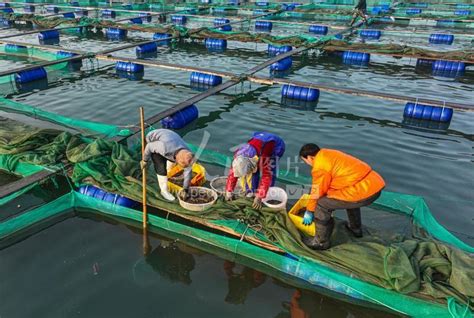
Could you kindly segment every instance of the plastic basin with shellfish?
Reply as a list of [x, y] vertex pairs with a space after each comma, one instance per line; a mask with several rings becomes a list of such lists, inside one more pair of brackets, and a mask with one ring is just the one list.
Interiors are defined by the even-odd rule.
[[212, 189], [204, 187], [189, 187], [189, 196], [186, 202], [183, 198], [184, 194], [184, 190], [181, 190], [178, 194], [178, 198], [180, 206], [187, 210], [197, 212], [204, 211], [210, 208], [216, 201], [218, 197], [217, 192]]

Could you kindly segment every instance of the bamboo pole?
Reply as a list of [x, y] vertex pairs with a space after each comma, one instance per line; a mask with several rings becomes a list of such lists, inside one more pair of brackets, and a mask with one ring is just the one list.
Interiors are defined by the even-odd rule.
[[[143, 227], [146, 228], [147, 226], [147, 214], [146, 193], [146, 168], [143, 168], [142, 173], [142, 185], [143, 217]], [[141, 137], [141, 141], [142, 147], [141, 145], [142, 158], [144, 157], [145, 151], [145, 136], [144, 115], [144, 111], [143, 107], [140, 107], [139, 112], [140, 110], [140, 115]]]
[[[142, 170], [142, 207], [143, 211], [142, 216], [143, 216], [142, 220], [143, 226], [143, 254], [147, 256], [150, 251], [150, 247], [147, 229], [148, 224], [147, 209], [147, 195], [146, 191], [147, 187], [146, 175], [146, 166]], [[144, 107], [139, 107], [140, 116], [141, 136], [141, 140], [142, 148], [141, 146], [142, 157], [143, 159], [145, 152], [145, 136], [144, 113]]]

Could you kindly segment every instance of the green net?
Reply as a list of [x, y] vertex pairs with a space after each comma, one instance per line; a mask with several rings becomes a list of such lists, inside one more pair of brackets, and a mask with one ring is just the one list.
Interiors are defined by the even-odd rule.
[[48, 112], [36, 107], [4, 98], [0, 98], [0, 110], [24, 114], [34, 118], [37, 118], [45, 121], [49, 121], [60, 125], [78, 130], [86, 134], [99, 134], [105, 137], [128, 136], [130, 133], [129, 129], [125, 128], [121, 128], [114, 125], [109, 125], [107, 124], [80, 120]]

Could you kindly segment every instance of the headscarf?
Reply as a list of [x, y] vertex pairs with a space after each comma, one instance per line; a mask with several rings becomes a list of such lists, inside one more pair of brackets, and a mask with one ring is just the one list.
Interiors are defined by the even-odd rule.
[[257, 171], [258, 167], [258, 162], [259, 158], [256, 156], [250, 158], [242, 155], [237, 155], [234, 159], [232, 163], [233, 172], [235, 177], [239, 178], [240, 184], [243, 190], [252, 189], [252, 175]]

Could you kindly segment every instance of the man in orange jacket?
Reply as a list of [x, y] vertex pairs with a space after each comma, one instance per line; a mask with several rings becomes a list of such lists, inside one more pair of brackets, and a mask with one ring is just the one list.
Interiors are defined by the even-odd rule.
[[346, 209], [348, 218], [347, 228], [355, 237], [362, 237], [362, 229], [360, 208], [371, 204], [379, 197], [385, 183], [381, 176], [366, 163], [340, 151], [329, 149], [321, 149], [316, 145], [311, 143], [303, 146], [300, 151], [300, 156], [304, 162], [312, 167], [312, 187], [309, 202], [303, 220], [303, 224], [309, 226], [314, 220], [316, 224], [316, 235], [312, 238], [303, 238], [304, 243], [313, 249], [322, 250], [330, 247], [330, 237], [334, 227], [333, 211], [339, 209]]

